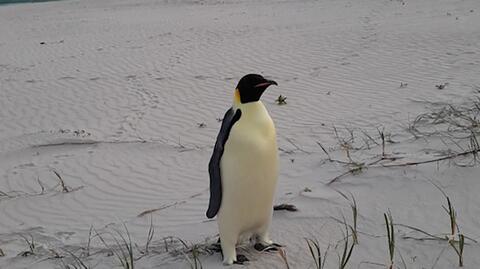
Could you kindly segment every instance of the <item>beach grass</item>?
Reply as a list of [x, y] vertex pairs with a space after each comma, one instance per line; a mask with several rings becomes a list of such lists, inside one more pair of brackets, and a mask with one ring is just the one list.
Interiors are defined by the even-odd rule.
[[388, 266], [389, 269], [393, 269], [394, 268], [395, 248], [395, 236], [393, 218], [391, 212], [389, 211], [388, 213], [384, 213], [385, 226], [385, 228], [386, 226], [388, 247], [389, 259], [390, 264]]

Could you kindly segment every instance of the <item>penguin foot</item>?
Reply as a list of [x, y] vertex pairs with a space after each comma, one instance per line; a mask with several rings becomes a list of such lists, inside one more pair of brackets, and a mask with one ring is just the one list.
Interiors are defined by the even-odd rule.
[[237, 254], [237, 259], [238, 260], [234, 261], [234, 265], [235, 264], [243, 265], [244, 263], [249, 261], [249, 260], [245, 255], [239, 254], [238, 256]]
[[284, 247], [281, 245], [276, 243], [268, 244], [270, 245], [265, 245], [261, 243], [256, 243], [254, 246], [254, 247], [257, 251], [266, 252], [278, 251], [280, 249], [278, 248]]
[[211, 244], [209, 247], [208, 245], [208, 250], [215, 252], [222, 252], [221, 245], [220, 243], [215, 243]]

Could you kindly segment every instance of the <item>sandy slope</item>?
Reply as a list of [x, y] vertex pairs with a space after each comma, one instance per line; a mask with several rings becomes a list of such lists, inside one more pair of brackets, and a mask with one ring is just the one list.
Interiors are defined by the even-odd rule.
[[[375, 0], [347, 1], [180, 1], [86, 0], [3, 6], [0, 11], [0, 190], [11, 197], [0, 196], [0, 247], [7, 256], [0, 258], [0, 268], [63, 268], [61, 259], [52, 259], [51, 248], [66, 256], [64, 263], [76, 263], [67, 251], [80, 255], [92, 224], [99, 232], [122, 228], [121, 223], [125, 222], [135, 242], [144, 245], [152, 216], [155, 229], [153, 248], [156, 252], [136, 261], [137, 268], [189, 268], [184, 256], [165, 253], [162, 237], [176, 236], [195, 244], [216, 235], [216, 224], [206, 219], [208, 176], [206, 168], [221, 117], [231, 101], [232, 91], [239, 77], [250, 72], [259, 72], [276, 80], [281, 86], [269, 89], [263, 98], [277, 126], [281, 151], [281, 173], [276, 201], [296, 204], [300, 212], [275, 214], [272, 229], [273, 239], [285, 245], [291, 268], [307, 268], [312, 265], [303, 237], [317, 237], [323, 249], [342, 238], [341, 227], [333, 218], [350, 217], [349, 204], [332, 189], [353, 193], [359, 205], [360, 244], [354, 250], [350, 268], [381, 268], [365, 262], [386, 263], [388, 258], [382, 214], [390, 209], [396, 222], [411, 225], [436, 234], [448, 232], [448, 217], [440, 206], [446, 203], [442, 195], [428, 180], [434, 180], [450, 195], [458, 212], [460, 229], [474, 239], [480, 240], [479, 167], [459, 167], [450, 162], [398, 168], [371, 168], [360, 174], [343, 178], [329, 187], [323, 184], [347, 170], [343, 165], [325, 162], [325, 155], [316, 142], [321, 142], [336, 158], [346, 159], [332, 130], [336, 125], [345, 137], [344, 127], [354, 129], [359, 145], [366, 139], [361, 130], [375, 136], [378, 128], [385, 128], [397, 143], [388, 146], [387, 151], [409, 161], [432, 158], [441, 149], [456, 148], [452, 142], [443, 143], [437, 138], [415, 140], [405, 129], [418, 114], [433, 109], [443, 102], [466, 104], [475, 94], [475, 85], [480, 85], [480, 3], [474, 0], [456, 1], [397, 1]], [[398, 239], [398, 249], [409, 268], [455, 268], [457, 261], [454, 253], [445, 242]], [[92, 242], [93, 256], [82, 258], [87, 265], [97, 268], [110, 268], [120, 265], [114, 256], [108, 256], [105, 246], [96, 237]], [[283, 263], [278, 254], [259, 254], [246, 249], [252, 261], [247, 268], [282, 268]], [[465, 268], [477, 268], [480, 263], [480, 245], [468, 241], [465, 251]], [[355, 160], [368, 161], [375, 159], [382, 149], [372, 143], [372, 149], [354, 152]], [[37, 244], [37, 254], [29, 257], [16, 256], [28, 248], [20, 234], [33, 237]], [[219, 255], [201, 256], [204, 268], [221, 268]], [[337, 268], [336, 251], [331, 249], [326, 268]], [[58, 172], [72, 192], [63, 193], [53, 170]], [[279, 94], [287, 95], [287, 105], [277, 106], [274, 101]], [[397, 235], [414, 236], [409, 229], [398, 227]], [[163, 208], [142, 217], [136, 217], [144, 210]], [[434, 85], [449, 82], [445, 89], [439, 91]]]

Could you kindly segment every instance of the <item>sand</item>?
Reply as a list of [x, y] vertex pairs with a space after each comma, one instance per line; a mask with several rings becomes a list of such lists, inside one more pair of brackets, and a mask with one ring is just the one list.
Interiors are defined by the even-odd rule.
[[[314, 268], [304, 237], [317, 239], [323, 251], [330, 245], [326, 268], [338, 268], [338, 256], [343, 250], [344, 226], [337, 221], [343, 216], [352, 225], [350, 203], [337, 192], [354, 195], [358, 208], [359, 245], [355, 245], [347, 268], [386, 268], [389, 262], [384, 213], [390, 211], [395, 223], [412, 226], [441, 237], [450, 232], [449, 218], [442, 206], [448, 203], [436, 185], [449, 196], [457, 212], [460, 231], [467, 236], [464, 254], [464, 268], [477, 268], [480, 264], [480, 227], [479, 170], [471, 155], [414, 166], [384, 167], [380, 165], [425, 161], [468, 150], [469, 139], [449, 137], [448, 126], [428, 126], [428, 122], [419, 122], [417, 127], [435, 129], [435, 134], [417, 138], [407, 129], [419, 114], [439, 110], [447, 104], [470, 107], [480, 93], [480, 2], [473, 0], [453, 1], [398, 1], [376, 0], [344, 1], [313, 1], [233, 0], [229, 1], [81, 0], [0, 6], [0, 257], [0, 268], [81, 268], [81, 262], [89, 268], [122, 268], [116, 253], [121, 253], [112, 237], [122, 241], [116, 231], [126, 236], [125, 225], [132, 239], [135, 268], [190, 268], [187, 257], [191, 257], [177, 240], [163, 240], [167, 237], [181, 238], [188, 246], [216, 241], [217, 225], [205, 217], [209, 194], [207, 165], [220, 124], [219, 120], [230, 105], [235, 84], [244, 74], [255, 72], [276, 80], [280, 86], [269, 88], [262, 98], [276, 124], [280, 151], [280, 174], [276, 202], [294, 204], [298, 212], [275, 212], [271, 231], [274, 241], [283, 244], [290, 268]], [[410, 268], [456, 268], [459, 260], [447, 241], [418, 239], [427, 236], [396, 224], [395, 266]], [[259, 253], [248, 247], [242, 250], [251, 260], [245, 268], [287, 268], [279, 253]], [[396, 157], [395, 161], [384, 160], [368, 167], [331, 162], [317, 143], [325, 147], [332, 159], [369, 164], [382, 157], [382, 145], [378, 130], [387, 134], [385, 157]], [[203, 268], [223, 268], [220, 255], [201, 252], [200, 258]], [[143, 254], [151, 221], [155, 232], [148, 253]], [[358, 173], [347, 174], [329, 185], [329, 181], [353, 168], [362, 168]], [[287, 97], [285, 106], [274, 102], [280, 94]], [[32, 255], [24, 237], [35, 245]], [[442, 90], [435, 86], [447, 84]]]

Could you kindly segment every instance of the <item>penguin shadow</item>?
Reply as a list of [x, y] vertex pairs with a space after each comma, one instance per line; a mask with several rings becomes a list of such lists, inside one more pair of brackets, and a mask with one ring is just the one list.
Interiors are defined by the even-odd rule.
[[[260, 253], [265, 252], [269, 253], [272, 252], [276, 252], [281, 251], [279, 250], [285, 246], [275, 243], [274, 243], [267, 245], [257, 242], [256, 238], [251, 238], [248, 243], [250, 244], [245, 244], [245, 246], [241, 246], [238, 248], [242, 249], [253, 245], [253, 247], [256, 251]], [[223, 255], [221, 247], [221, 241], [219, 237], [216, 243], [213, 243], [207, 248], [211, 251], [216, 253], [220, 253], [223, 260]], [[246, 255], [242, 254], [237, 254], [237, 261], [234, 262], [234, 264], [243, 265], [247, 262], [251, 261], [250, 260]]]

